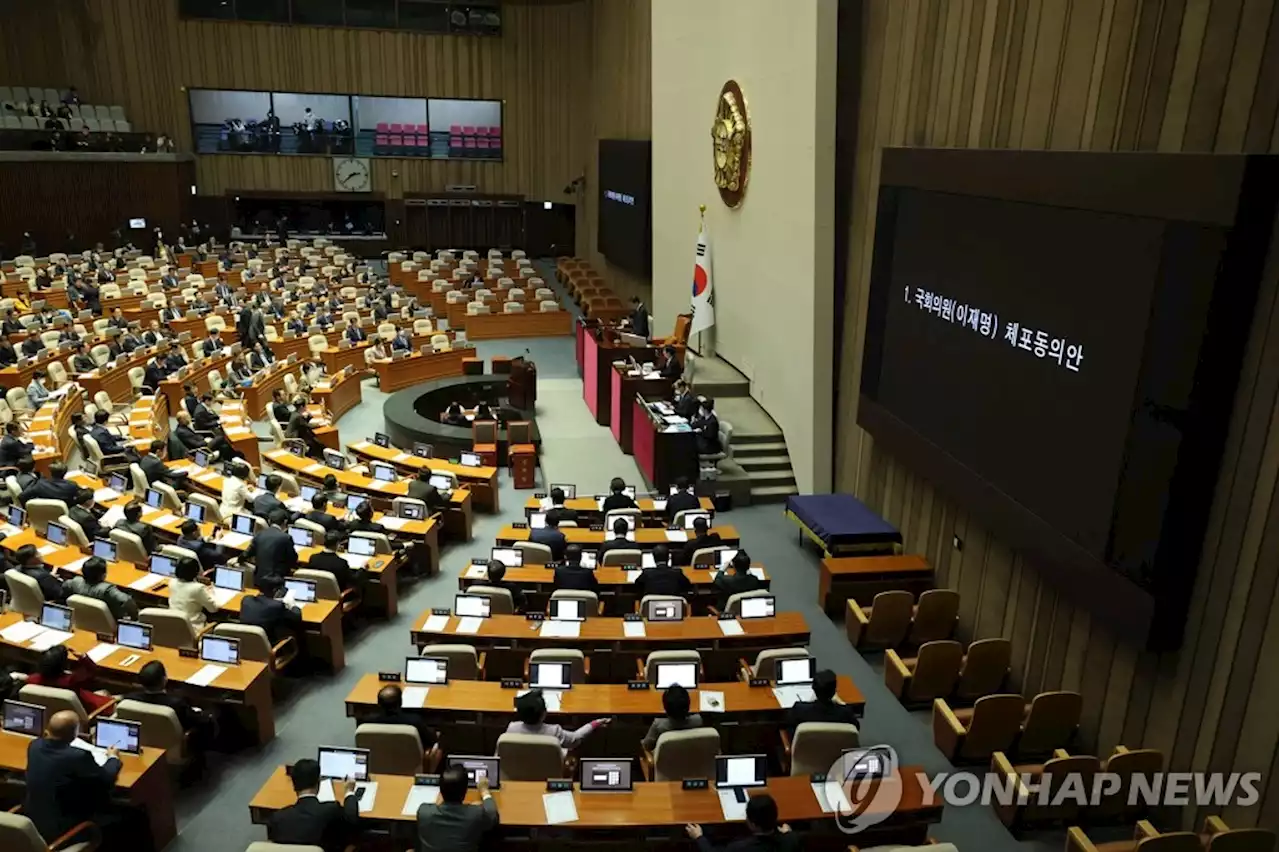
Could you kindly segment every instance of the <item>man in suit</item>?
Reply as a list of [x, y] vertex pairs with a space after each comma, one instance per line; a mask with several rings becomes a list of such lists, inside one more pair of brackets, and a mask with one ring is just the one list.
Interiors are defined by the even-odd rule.
[[682, 570], [671, 566], [669, 551], [665, 544], [658, 544], [653, 551], [654, 567], [644, 569], [634, 582], [639, 597], [646, 595], [659, 595], [688, 596], [693, 590], [692, 583]]
[[535, 543], [546, 545], [550, 548], [552, 560], [558, 561], [563, 558], [567, 543], [565, 534], [558, 529], [559, 519], [549, 513], [545, 517], [545, 527], [538, 529], [530, 529], [529, 540]]
[[298, 564], [298, 555], [294, 544], [285, 529], [289, 521], [289, 512], [282, 507], [267, 518], [267, 526], [256, 532], [245, 553], [244, 558], [255, 562], [254, 577], [256, 586], [266, 594], [262, 584], [272, 579], [277, 580], [292, 575]]
[[615, 518], [612, 525], [613, 538], [602, 543], [597, 553], [601, 564], [607, 552], [617, 549], [635, 549], [636, 543], [626, 538], [630, 528], [626, 518]]
[[193, 705], [184, 697], [167, 692], [167, 672], [163, 663], [158, 660], [151, 660], [142, 666], [138, 676], [140, 689], [123, 695], [121, 699], [141, 702], [171, 709], [175, 714], [180, 725], [187, 736], [193, 762], [190, 769], [198, 771], [202, 767], [205, 752], [211, 744], [216, 733], [216, 724], [214, 718]]
[[28, 457], [32, 455], [34, 448], [32, 443], [21, 440], [21, 428], [17, 420], [5, 424], [4, 437], [0, 439], [0, 466], [10, 467], [15, 465], [24, 457]]
[[73, 349], [72, 365], [76, 373], [88, 372], [96, 369], [97, 365], [93, 359], [84, 349], [84, 344], [77, 344]]
[[124, 517], [115, 524], [115, 529], [121, 529], [137, 535], [141, 540], [144, 550], [149, 554], [154, 552], [157, 546], [154, 530], [141, 520], [143, 504], [135, 500], [124, 507]]
[[159, 317], [161, 322], [166, 323], [182, 319], [184, 314], [183, 310], [175, 304], [170, 303], [162, 310]]
[[[80, 719], [74, 711], [62, 710], [51, 715], [46, 727], [46, 735], [31, 742], [27, 750], [27, 758], [24, 813], [44, 838], [59, 838], [83, 822], [94, 820], [109, 804], [109, 799], [122, 766], [115, 747], [106, 749], [106, 762], [100, 767], [90, 752], [71, 746], [80, 733]], [[89, 834], [77, 834], [76, 840], [89, 840]]]
[[167, 372], [161, 356], [156, 355], [152, 357], [148, 360], [144, 369], [143, 386], [152, 390], [158, 392], [162, 381], [166, 378]]
[[138, 617], [138, 605], [131, 596], [112, 583], [106, 581], [107, 563], [103, 558], [95, 556], [85, 561], [81, 567], [79, 576], [74, 576], [66, 580], [63, 584], [61, 596], [65, 599], [73, 595], [83, 596], [99, 600], [107, 606], [113, 618], [117, 620], [128, 619], [132, 620]]
[[558, 523], [567, 521], [576, 523], [578, 518], [577, 512], [564, 506], [566, 498], [563, 489], [557, 488], [552, 488], [549, 497], [553, 506], [545, 512], [549, 522], [554, 515]]
[[625, 493], [626, 483], [619, 477], [615, 477], [611, 480], [610, 487], [611, 493], [604, 499], [601, 511], [605, 513], [619, 509], [634, 509], [639, 507], [635, 501]]
[[347, 340], [351, 342], [353, 345], [361, 343], [367, 339], [367, 335], [365, 331], [361, 329], [358, 323], [353, 322], [349, 324], [345, 332]]
[[688, 384], [681, 380], [673, 384], [673, 408], [676, 415], [683, 417], [687, 420], [691, 420], [697, 413], [699, 403]]
[[[723, 848], [725, 852], [801, 852], [803, 847], [801, 841], [788, 825], [778, 823], [778, 807], [772, 796], [765, 793], [751, 796], [748, 800], [745, 811], [745, 822], [752, 836], [731, 842]], [[697, 843], [697, 852], [715, 852], [716, 848], [703, 834], [702, 826], [688, 823], [685, 827], [687, 835]]]
[[514, 611], [519, 612], [524, 611], [526, 601], [524, 592], [516, 583], [509, 583], [505, 581], [506, 566], [498, 560], [489, 560], [486, 569], [486, 585], [505, 590], [511, 595]]
[[38, 472], [35, 471], [35, 464], [32, 456], [28, 455], [19, 458], [17, 465], [18, 472], [15, 477], [20, 494], [41, 478]]
[[148, 329], [142, 335], [142, 344], [148, 346], [154, 346], [162, 339], [162, 335], [158, 320], [152, 320]]
[[186, 483], [187, 477], [185, 472], [172, 470], [167, 467], [161, 455], [165, 448], [165, 443], [158, 439], [151, 442], [148, 453], [141, 456], [138, 462], [150, 485], [160, 481], [175, 487]]
[[221, 279], [215, 287], [214, 292], [215, 298], [219, 301], [228, 306], [234, 306], [235, 302], [235, 293], [231, 286]]
[[716, 547], [721, 544], [721, 538], [718, 533], [710, 532], [706, 517], [696, 517], [694, 521], [694, 536], [690, 541], [686, 542], [677, 560], [679, 565], [691, 565], [694, 554], [701, 549]]
[[132, 328], [123, 332], [118, 339], [118, 343], [123, 352], [127, 354], [133, 353], [137, 349], [144, 344]]
[[272, 393], [271, 411], [274, 418], [281, 426], [288, 426], [291, 416], [291, 410], [284, 400], [283, 390], [276, 388]]
[[109, 412], [101, 408], [94, 416], [95, 424], [90, 430], [90, 434], [98, 444], [103, 454], [108, 456], [124, 454], [133, 457], [132, 450], [123, 443], [119, 437], [109, 431], [106, 427], [109, 417]]
[[199, 526], [195, 520], [185, 519], [181, 525], [177, 546], [191, 551], [196, 554], [198, 560], [203, 570], [210, 570], [216, 565], [225, 561], [221, 547], [203, 538]]
[[726, 609], [730, 597], [736, 594], [753, 591], [765, 588], [764, 581], [750, 573], [751, 559], [746, 551], [740, 549], [735, 555], [727, 568], [718, 573], [714, 580], [714, 584], [719, 593], [718, 606], [722, 611]]
[[24, 357], [31, 358], [35, 358], [45, 347], [41, 338], [37, 335], [33, 335], [24, 340], [21, 346], [21, 351]]
[[221, 352], [225, 345], [221, 339], [219, 329], [214, 328], [206, 339], [202, 343], [201, 350], [205, 358]]
[[566, 546], [564, 554], [564, 561], [554, 570], [553, 583], [555, 589], [576, 589], [595, 592], [598, 596], [600, 590], [599, 583], [592, 570], [581, 565], [581, 549], [577, 544]]
[[482, 798], [481, 805], [469, 805], [464, 802], [467, 790], [466, 770], [460, 766], [451, 766], [442, 773], [440, 783], [441, 804], [423, 804], [418, 808], [416, 852], [474, 852], [480, 848], [484, 835], [499, 824], [499, 816], [496, 804], [489, 791], [489, 779], [478, 778], [476, 786]]
[[631, 307], [631, 313], [628, 318], [631, 332], [636, 335], [643, 337], [648, 338], [649, 334], [649, 313], [639, 298], [635, 296], [630, 299]]
[[288, 516], [288, 509], [276, 495], [282, 484], [282, 478], [276, 474], [268, 474], [265, 479], [263, 491], [253, 498], [252, 507], [253, 514], [268, 520], [278, 511], [283, 512]]
[[677, 379], [683, 374], [683, 367], [678, 359], [676, 347], [668, 345], [663, 348], [663, 360], [659, 368], [659, 373], [662, 378], [672, 380]]
[[61, 601], [62, 584], [43, 562], [34, 544], [24, 544], [15, 550], [11, 559], [17, 570], [28, 577], [36, 581], [46, 601], [51, 602]]
[[261, 594], [245, 596], [242, 600], [240, 623], [262, 627], [273, 645], [292, 633], [299, 641], [299, 650], [305, 654], [304, 627], [301, 612], [297, 607], [286, 604], [284, 600], [286, 590], [282, 576], [270, 575], [257, 580], [256, 585]]
[[73, 505], [69, 508], [68, 517], [79, 524], [90, 542], [102, 535], [101, 527], [97, 516], [94, 511], [94, 491], [87, 488], [79, 488], [76, 492]]
[[338, 528], [329, 530], [324, 535], [324, 550], [311, 556], [307, 568], [332, 573], [342, 591], [364, 584], [367, 575], [364, 569], [354, 569], [338, 551], [339, 547], [345, 536], [340, 523]]
[[290, 417], [285, 433], [286, 437], [301, 440], [305, 445], [307, 454], [311, 457], [319, 459], [323, 457], [324, 446], [316, 437], [310, 423], [310, 413], [299, 404], [294, 410]]
[[666, 508], [666, 513], [668, 520], [673, 522], [679, 512], [700, 509], [700, 500], [692, 491], [688, 478], [683, 476], [677, 478], [674, 484], [676, 492], [668, 497]]
[[75, 482], [65, 479], [69, 469], [64, 462], [55, 462], [50, 467], [50, 477], [46, 479], [41, 478], [32, 483], [20, 496], [20, 502], [24, 505], [32, 499], [62, 500], [69, 507], [75, 504], [79, 488]]
[[333, 531], [341, 531], [343, 526], [341, 520], [326, 511], [328, 504], [328, 498], [321, 492], [317, 492], [311, 500], [312, 509], [305, 513], [302, 517], [323, 527], [326, 533]]
[[410, 352], [412, 349], [412, 343], [410, 338], [405, 329], [400, 328], [392, 342], [392, 352], [401, 351]]
[[362, 719], [362, 723], [373, 724], [404, 725], [410, 726], [417, 730], [425, 750], [431, 752], [437, 740], [437, 733], [424, 721], [423, 714], [405, 711], [402, 706], [402, 688], [397, 685], [388, 685], [379, 690], [377, 697], [377, 709], [373, 714]]
[[387, 529], [383, 525], [373, 520], [374, 513], [372, 505], [368, 500], [362, 500], [355, 508], [355, 518], [347, 522], [346, 526], [347, 532], [373, 532], [387, 534]]
[[815, 673], [812, 685], [815, 700], [810, 702], [796, 702], [788, 711], [786, 724], [789, 732], [794, 736], [796, 727], [803, 722], [824, 722], [857, 724], [858, 718], [855, 709], [851, 706], [836, 702], [837, 680], [835, 673], [827, 668]]
[[441, 495], [439, 491], [430, 481], [432, 474], [430, 469], [424, 467], [418, 471], [417, 477], [407, 485], [407, 497], [423, 501], [426, 505], [428, 514], [446, 511], [449, 507], [448, 501]]
[[307, 333], [308, 326], [305, 320], [299, 315], [295, 313], [289, 319], [286, 324], [286, 329], [300, 335]]
[[19, 334], [23, 332], [24, 328], [13, 309], [6, 309], [3, 321], [0, 325], [0, 332], [7, 336], [13, 334]]
[[699, 412], [693, 419], [691, 425], [696, 436], [697, 448], [699, 455], [708, 455], [720, 452], [721, 448], [719, 433], [718, 419], [714, 410], [714, 400], [708, 397], [701, 400]]
[[191, 415], [184, 409], [179, 409], [176, 415], [177, 423], [173, 434], [182, 447], [184, 456], [188, 453], [206, 447], [206, 441], [192, 427]]
[[180, 282], [177, 276], [171, 271], [163, 275], [160, 280], [162, 285], [162, 288], [167, 290], [171, 289], [175, 289], [180, 286]]
[[317, 846], [328, 852], [341, 852], [358, 825], [359, 815], [359, 799], [355, 794], [357, 783], [349, 779], [340, 782], [342, 802], [320, 802], [318, 795], [321, 783], [332, 783], [327, 780], [321, 781], [319, 763], [311, 759], [301, 759], [293, 765], [290, 776], [297, 799], [296, 803], [272, 814], [267, 821], [268, 838], [272, 843]]
[[108, 322], [108, 328], [117, 328], [123, 330], [128, 327], [128, 321], [123, 315], [122, 309], [118, 307], [113, 310], [112, 315]]
[[169, 345], [163, 364], [166, 374], [170, 374], [187, 365], [188, 361], [180, 346], [171, 342]]
[[219, 416], [212, 410], [213, 394], [207, 392], [201, 395], [198, 405], [192, 413], [193, 426], [196, 431], [212, 431], [220, 425]]

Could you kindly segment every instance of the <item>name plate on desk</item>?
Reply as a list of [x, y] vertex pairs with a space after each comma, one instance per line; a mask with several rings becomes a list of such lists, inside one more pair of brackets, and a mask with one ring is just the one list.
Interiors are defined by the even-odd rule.
[[641, 691], [650, 689], [651, 686], [647, 680], [631, 680], [633, 681], [628, 681], [627, 686], [629, 690]]
[[527, 621], [532, 621], [539, 622], [545, 620], [545, 614], [541, 612], [535, 612], [531, 611], [526, 613], [525, 616]]
[[179, 648], [178, 653], [181, 658], [188, 658], [195, 659], [199, 657], [197, 650], [185, 648]]
[[547, 498], [548, 494], [544, 492], [535, 492], [533, 496], [534, 498], [539, 500]]
[[114, 635], [109, 633], [97, 633], [96, 636], [97, 640], [101, 643], [114, 644], [116, 640]]
[[604, 532], [604, 524], [592, 524], [589, 526], [589, 530], [595, 532]]
[[811, 783], [818, 784], [824, 784], [827, 780], [827, 776], [825, 773], [817, 772], [810, 775]]
[[687, 778], [682, 780], [682, 790], [704, 790], [709, 789], [709, 783], [708, 779], [702, 778]]
[[414, 786], [439, 786], [441, 777], [439, 774], [415, 774], [414, 779]]
[[521, 689], [523, 686], [523, 681], [519, 678], [502, 678], [500, 682], [502, 689]]
[[639, 622], [643, 621], [643, 616], [638, 613], [626, 613], [623, 617], [624, 622]]
[[434, 607], [431, 611], [431, 615], [439, 615], [448, 616], [452, 615], [451, 609], [443, 607]]
[[749, 679], [749, 686], [753, 688], [766, 688], [770, 686], [770, 682], [768, 678], [753, 677]]
[[551, 792], [572, 791], [574, 782], [570, 779], [547, 779], [546, 786], [546, 791]]
[[380, 682], [394, 682], [398, 683], [400, 680], [400, 673], [396, 672], [378, 672], [378, 678]]
[[529, 529], [528, 524], [523, 522], [515, 522], [511, 525], [513, 529]]
[[720, 612], [717, 618], [721, 621], [725, 621], [736, 620], [737, 616], [727, 612]]

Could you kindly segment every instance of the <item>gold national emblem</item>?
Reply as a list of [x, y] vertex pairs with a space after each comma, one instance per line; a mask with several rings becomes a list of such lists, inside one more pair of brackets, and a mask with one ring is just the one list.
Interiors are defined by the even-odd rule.
[[736, 81], [730, 79], [724, 85], [719, 96], [711, 132], [713, 147], [714, 176], [722, 201], [729, 207], [738, 207], [743, 201], [748, 180], [751, 162], [751, 138], [750, 121], [744, 96]]

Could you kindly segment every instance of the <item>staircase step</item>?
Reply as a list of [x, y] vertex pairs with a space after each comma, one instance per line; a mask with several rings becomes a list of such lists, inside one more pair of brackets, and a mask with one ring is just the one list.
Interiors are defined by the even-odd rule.
[[749, 474], [758, 471], [785, 471], [790, 472], [792, 469], [789, 457], [786, 453], [779, 455], [755, 456], [745, 456], [735, 453], [735, 459]]
[[790, 484], [794, 485], [795, 479], [790, 467], [784, 470], [746, 470], [747, 477], [751, 483], [753, 488], [763, 485], [775, 485]]
[[789, 497], [799, 493], [793, 483], [792, 485], [753, 486], [751, 490], [752, 503], [767, 503], [784, 502]]
[[742, 446], [754, 446], [764, 444], [776, 444], [781, 448], [785, 448], [785, 442], [781, 432], [744, 433], [735, 429], [731, 440], [735, 448]]
[[788, 451], [784, 441], [771, 441], [755, 443], [740, 443], [735, 434], [733, 442], [733, 449], [735, 458], [782, 455], [787, 455]]

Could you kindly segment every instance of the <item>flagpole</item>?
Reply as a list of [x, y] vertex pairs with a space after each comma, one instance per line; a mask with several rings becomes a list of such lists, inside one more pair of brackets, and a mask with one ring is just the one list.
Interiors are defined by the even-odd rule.
[[[711, 329], [704, 331], [698, 331], [699, 353], [701, 357], [710, 358], [715, 357], [714, 340], [709, 333]], [[705, 226], [705, 213], [707, 208], [705, 204], [700, 204], [699, 209], [700, 217], [699, 232], [700, 236], [704, 232]]]

